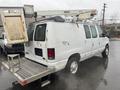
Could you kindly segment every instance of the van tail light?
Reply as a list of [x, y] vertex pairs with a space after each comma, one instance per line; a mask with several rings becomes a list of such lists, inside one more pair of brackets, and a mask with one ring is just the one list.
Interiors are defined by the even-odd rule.
[[49, 48], [47, 49], [48, 59], [51, 60], [55, 59], [55, 49], [53, 48]]

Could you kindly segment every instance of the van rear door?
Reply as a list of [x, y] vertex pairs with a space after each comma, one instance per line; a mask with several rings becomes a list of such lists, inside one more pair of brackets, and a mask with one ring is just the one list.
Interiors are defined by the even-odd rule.
[[35, 24], [31, 25], [30, 29], [28, 29], [29, 34], [28, 32], [29, 41], [25, 46], [25, 53], [26, 51], [25, 57], [35, 61], [37, 62], [41, 62], [41, 59], [42, 61], [44, 57], [45, 59], [46, 47], [46, 28], [47, 24]]
[[35, 59], [34, 60], [38, 62], [41, 60], [43, 60], [43, 58], [45, 58], [46, 53], [45, 55], [46, 51], [46, 28], [47, 24], [37, 24], [35, 30], [34, 29], [33, 42], [33, 47], [34, 57]]

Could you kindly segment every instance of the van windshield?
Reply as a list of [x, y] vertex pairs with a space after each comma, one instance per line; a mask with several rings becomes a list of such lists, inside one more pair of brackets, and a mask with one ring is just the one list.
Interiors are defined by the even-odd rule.
[[36, 41], [45, 41], [46, 28], [46, 24], [40, 24], [36, 26], [34, 39]]
[[33, 41], [33, 34], [35, 26], [35, 25], [36, 24], [32, 23], [30, 24], [29, 24], [27, 32], [28, 33], [28, 37], [29, 41]]

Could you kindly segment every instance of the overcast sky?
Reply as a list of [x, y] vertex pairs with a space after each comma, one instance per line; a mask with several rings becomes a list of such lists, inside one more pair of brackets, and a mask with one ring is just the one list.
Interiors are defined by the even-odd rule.
[[103, 15], [102, 14], [103, 3], [106, 3], [107, 4], [106, 13], [106, 18], [111, 18], [109, 17], [113, 16], [117, 18], [119, 17], [120, 19], [120, 0], [0, 0], [0, 6], [23, 6], [23, 4], [29, 4], [34, 5], [36, 11], [37, 10], [54, 10], [52, 9], [58, 10], [63, 9], [61, 10], [66, 9], [90, 9], [94, 8], [92, 9], [97, 9], [99, 13], [99, 16]]

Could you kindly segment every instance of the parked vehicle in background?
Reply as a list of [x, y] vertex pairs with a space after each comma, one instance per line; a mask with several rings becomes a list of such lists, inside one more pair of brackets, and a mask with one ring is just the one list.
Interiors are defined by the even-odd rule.
[[20, 43], [21, 44], [14, 44], [10, 45], [6, 44], [6, 38], [5, 33], [2, 33], [1, 38], [0, 36], [0, 41], [1, 53], [3, 53], [7, 55], [8, 54], [22, 53], [24, 53], [24, 44]]

